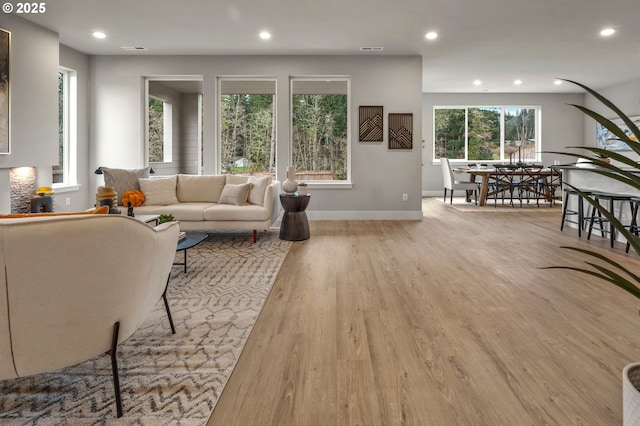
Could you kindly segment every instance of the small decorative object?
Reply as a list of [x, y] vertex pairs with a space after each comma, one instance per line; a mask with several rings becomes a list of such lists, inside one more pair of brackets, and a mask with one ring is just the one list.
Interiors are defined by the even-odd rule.
[[287, 176], [286, 180], [282, 183], [282, 188], [285, 193], [290, 194], [294, 194], [299, 186], [295, 180], [295, 170], [294, 168], [290, 166], [287, 170]]
[[171, 214], [160, 214], [158, 217], [158, 223], [161, 224], [167, 222], [173, 221], [174, 220], [174, 216]]
[[308, 186], [306, 183], [302, 182], [298, 184], [298, 194], [302, 196], [307, 194], [308, 190]]
[[135, 217], [134, 210], [131, 202], [128, 202], [127, 215], [130, 217]]
[[117, 192], [111, 187], [100, 186], [97, 188], [96, 201], [96, 208], [105, 205], [110, 206], [109, 214], [120, 214], [120, 209], [117, 208]]

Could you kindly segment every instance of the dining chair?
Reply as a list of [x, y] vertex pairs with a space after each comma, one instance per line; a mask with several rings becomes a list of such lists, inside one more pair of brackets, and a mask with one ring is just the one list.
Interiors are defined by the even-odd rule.
[[472, 191], [474, 192], [475, 202], [477, 206], [478, 198], [478, 193], [479, 187], [477, 183], [473, 182], [462, 182], [455, 180], [454, 172], [449, 159], [447, 158], [441, 158], [441, 167], [443, 176], [444, 196], [444, 202], [446, 202], [447, 196], [447, 190], [450, 190], [450, 204], [452, 204], [454, 190], [459, 190]]
[[519, 189], [520, 202], [522, 205], [523, 194], [528, 204], [533, 198], [539, 208], [540, 197], [544, 190], [544, 179], [541, 173], [543, 165], [534, 165], [528, 166], [521, 168], [522, 171]]
[[520, 194], [521, 176], [518, 172], [519, 168], [515, 166], [502, 164], [504, 165], [495, 165], [495, 175], [492, 176], [494, 181], [494, 206], [497, 206], [497, 199], [499, 194], [502, 200], [502, 204], [504, 205], [505, 195], [508, 195], [510, 205], [513, 206], [514, 192], [518, 191], [518, 198], [522, 206], [522, 199]]

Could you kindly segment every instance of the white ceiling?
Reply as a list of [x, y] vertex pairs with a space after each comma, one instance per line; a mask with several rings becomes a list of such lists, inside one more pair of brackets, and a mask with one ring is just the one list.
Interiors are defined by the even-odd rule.
[[[256, 55], [288, 54], [295, 55], [421, 55], [423, 59], [423, 92], [580, 92], [571, 84], [553, 85], [554, 77], [573, 79], [598, 89], [640, 77], [640, 0], [299, 0], [53, 0], [46, 2], [46, 13], [21, 16], [60, 34], [60, 42], [84, 53], [99, 55], [213, 55], [221, 54]], [[603, 38], [598, 32], [608, 25], [618, 30], [613, 37]], [[384, 50], [378, 53], [360, 53], [361, 46], [383, 46]], [[273, 32], [272, 40], [264, 41], [257, 36], [262, 29]], [[122, 51], [122, 46], [141, 46], [148, 50], [140, 52]], [[90, 34], [97, 29], [108, 34], [105, 40], [94, 39]], [[437, 31], [440, 37], [430, 42], [423, 36], [429, 31]], [[475, 78], [484, 82], [479, 86], [472, 85]], [[524, 82], [519, 87], [513, 84], [516, 78]]]

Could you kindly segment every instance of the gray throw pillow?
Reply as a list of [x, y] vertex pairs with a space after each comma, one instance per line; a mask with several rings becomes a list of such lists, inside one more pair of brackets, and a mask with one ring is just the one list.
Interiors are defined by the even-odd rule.
[[117, 193], [118, 204], [122, 206], [122, 197], [126, 191], [133, 190], [140, 190], [138, 179], [141, 178], [148, 178], [150, 175], [150, 167], [139, 169], [118, 169], [114, 168], [100, 167], [103, 173], [105, 184], [105, 186], [114, 188]]

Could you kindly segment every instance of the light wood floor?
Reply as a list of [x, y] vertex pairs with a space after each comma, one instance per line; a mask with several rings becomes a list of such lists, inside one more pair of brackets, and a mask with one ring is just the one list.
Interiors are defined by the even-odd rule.
[[579, 240], [574, 229], [559, 231], [559, 213], [536, 214], [535, 209], [514, 213], [462, 213], [433, 199], [424, 199], [424, 221], [312, 221], [310, 241], [295, 242], [236, 367], [208, 424], [213, 425], [569, 425], [577, 424], [610, 425], [621, 424], [621, 369], [629, 362], [640, 361], [640, 302], [618, 289], [591, 278], [567, 271], [538, 269], [543, 266], [580, 263], [581, 257], [558, 246], [568, 245], [596, 248], [638, 269], [638, 255], [625, 255], [623, 246], [611, 251], [603, 239]]

